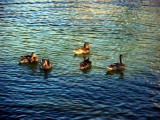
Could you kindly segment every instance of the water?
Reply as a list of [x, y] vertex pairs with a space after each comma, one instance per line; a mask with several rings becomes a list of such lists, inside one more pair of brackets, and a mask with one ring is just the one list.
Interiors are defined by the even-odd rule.
[[[0, 118], [3, 119], [56, 119], [60, 120], [79, 119], [93, 120], [136, 119], [142, 120], [149, 119], [156, 120], [160, 119], [160, 42], [160, 0], [144, 0], [140, 1], [136, 0], [129, 1], [113, 0], [92, 0], [87, 1], [83, 0], [71, 0], [63, 1], [59, 0], [55, 1], [49, 0], [1, 0], [0, 3], [0, 83]], [[50, 59], [54, 66], [52, 70], [48, 72], [40, 71], [38, 65], [18, 65], [19, 56], [30, 54], [32, 52], [36, 52], [39, 59], [46, 58]], [[75, 56], [72, 51], [82, 46], [84, 42], [88, 42], [92, 45], [92, 50], [89, 56], [93, 64], [91, 69], [85, 72], [78, 70], [79, 63], [82, 61], [82, 56]], [[106, 71], [106, 66], [114, 62], [117, 62], [119, 54], [123, 54], [125, 64], [127, 65], [125, 70], [120, 72], [111, 73]]]

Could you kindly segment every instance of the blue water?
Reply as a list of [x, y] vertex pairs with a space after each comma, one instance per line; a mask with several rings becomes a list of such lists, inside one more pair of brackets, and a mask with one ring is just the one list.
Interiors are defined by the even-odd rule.
[[[0, 87], [0, 119], [16, 119], [29, 120], [34, 119], [81, 120], [125, 120], [160, 120], [160, 21], [160, 0], [134, 0], [130, 1], [114, 0], [75, 0], [77, 1], [70, 0], [64, 1], [58, 0], [54, 1], [50, 0], [0, 0]], [[36, 53], [39, 59], [45, 58], [49, 59], [53, 64], [53, 69], [47, 72], [39, 70], [39, 64], [35, 65], [19, 65], [18, 62], [21, 56], [33, 53], [32, 52]], [[83, 60], [82, 56], [76, 56], [72, 51], [82, 46], [84, 42], [89, 42], [92, 47], [89, 57], [92, 62], [92, 68], [87, 71], [82, 71], [78, 69], [79, 63]], [[119, 54], [123, 54], [126, 66], [125, 70], [118, 72], [108, 72], [106, 66], [118, 61]]]

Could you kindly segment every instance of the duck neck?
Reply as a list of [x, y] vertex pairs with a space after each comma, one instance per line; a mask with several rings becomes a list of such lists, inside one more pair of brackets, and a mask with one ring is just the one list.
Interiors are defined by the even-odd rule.
[[84, 59], [84, 62], [88, 62], [90, 60], [88, 59]]
[[122, 59], [122, 55], [120, 55], [119, 59], [121, 64], [122, 63], [123, 63]]

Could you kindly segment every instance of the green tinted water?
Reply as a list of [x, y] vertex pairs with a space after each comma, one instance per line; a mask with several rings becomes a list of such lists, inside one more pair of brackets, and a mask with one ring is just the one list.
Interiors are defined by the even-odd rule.
[[[27, 0], [22, 2], [18, 1], [8, 1], [0, 2], [0, 67], [1, 91], [1, 97], [2, 103], [1, 105], [3, 118], [24, 118], [28, 119], [41, 118], [74, 119], [89, 119], [98, 118], [103, 119], [107, 118], [114, 119], [128, 119], [131, 115], [133, 119], [144, 118], [151, 118], [156, 119], [160, 117], [158, 112], [160, 104], [159, 94], [160, 54], [160, 14], [159, 1], [134, 1], [130, 2], [110, 1], [100, 1], [96, 0], [92, 1], [47, 1], [43, 0], [39, 1], [31, 0]], [[53, 63], [54, 67], [50, 72], [46, 73], [39, 70], [38, 66], [17, 65], [19, 58], [23, 55], [29, 54], [34, 51], [40, 59], [47, 58]], [[85, 73], [77, 68], [82, 60], [82, 56], [75, 56], [72, 51], [82, 46], [84, 42], [89, 42], [92, 47], [90, 58], [93, 64], [92, 69]], [[118, 61], [119, 54], [123, 54], [126, 66], [125, 70], [119, 73], [107, 74], [106, 66], [114, 62]], [[33, 114], [30, 116], [27, 114]]]

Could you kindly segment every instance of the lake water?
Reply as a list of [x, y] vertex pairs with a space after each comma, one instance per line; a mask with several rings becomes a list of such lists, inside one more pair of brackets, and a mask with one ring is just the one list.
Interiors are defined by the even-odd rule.
[[[81, 120], [125, 120], [156, 120], [160, 119], [160, 1], [158, 0], [98, 0], [35, 0], [0, 0], [0, 89], [0, 119], [16, 119], [29, 120], [34, 119]], [[35, 51], [39, 59], [46, 58], [50, 59], [54, 66], [52, 70], [48, 72], [40, 71], [38, 65], [19, 65], [18, 63], [20, 56], [30, 54]], [[92, 49], [89, 55], [92, 64], [92, 68], [85, 72], [78, 69], [79, 64], [83, 60], [82, 56], [75, 56], [72, 51], [82, 46], [84, 42], [90, 42]], [[118, 61], [119, 54], [123, 54], [126, 66], [125, 70], [118, 72], [107, 72], [106, 66]]]

